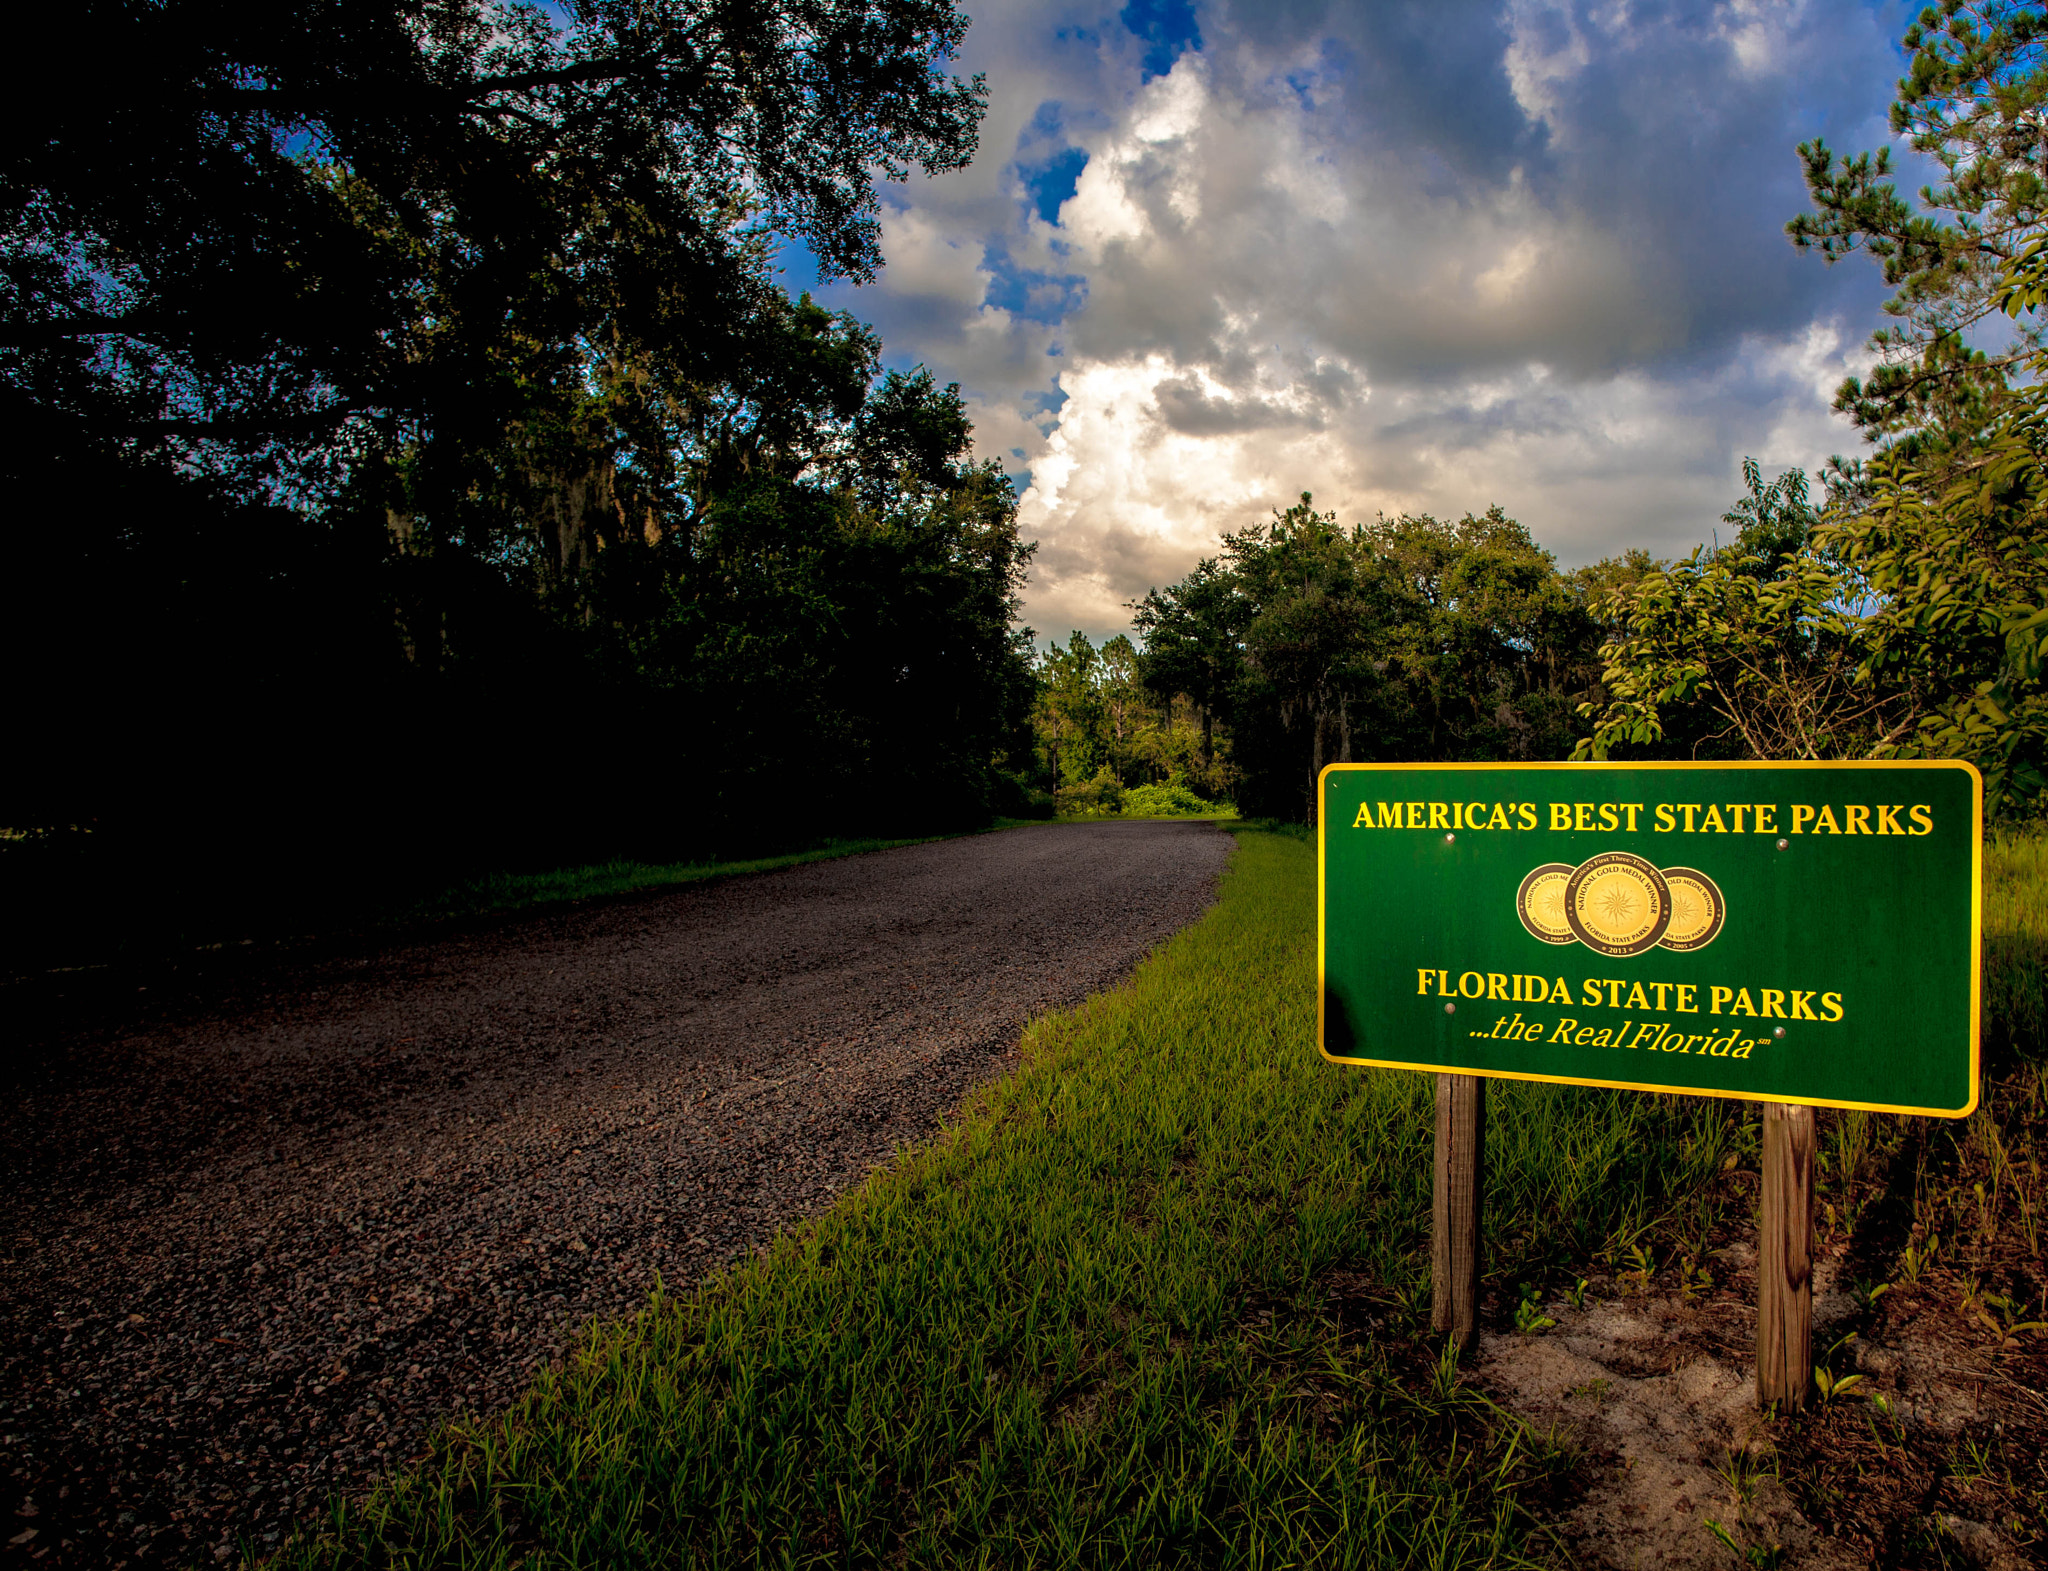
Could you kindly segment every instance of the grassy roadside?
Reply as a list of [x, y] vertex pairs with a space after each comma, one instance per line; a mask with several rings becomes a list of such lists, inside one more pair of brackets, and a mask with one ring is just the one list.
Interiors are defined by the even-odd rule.
[[[691, 1293], [659, 1301], [630, 1323], [594, 1329], [578, 1357], [501, 1419], [443, 1430], [426, 1461], [282, 1555], [280, 1565], [1216, 1565], [1517, 1566], [1544, 1553], [1523, 1506], [1560, 1461], [1433, 1360], [1425, 1335], [1430, 1083], [1420, 1076], [1332, 1069], [1312, 1053], [1313, 849], [1293, 836], [1244, 829], [1217, 908], [1149, 959], [1128, 986], [1031, 1028], [1022, 1072], [980, 1094], [949, 1133], [878, 1174], [823, 1218]], [[1743, 1136], [1728, 1107], [1545, 1086], [1500, 1086], [1491, 1110], [1488, 1206], [1495, 1276], [1509, 1284], [1675, 1225]]]

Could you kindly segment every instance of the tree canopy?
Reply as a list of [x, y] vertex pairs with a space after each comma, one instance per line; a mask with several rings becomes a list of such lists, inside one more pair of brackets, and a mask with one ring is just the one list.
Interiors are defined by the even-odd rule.
[[537, 6], [477, 0], [313, 0], [274, 4], [88, 0], [22, 19], [37, 58], [71, 58], [64, 42], [90, 39], [94, 91], [14, 99], [0, 160], [6, 288], [0, 380], [18, 407], [128, 448], [299, 459], [335, 441], [349, 449], [461, 420], [488, 431], [517, 411], [534, 384], [576, 380], [598, 366], [649, 368], [680, 384], [727, 366], [759, 323], [766, 234], [801, 238], [827, 273], [869, 277], [879, 260], [874, 177], [961, 167], [972, 154], [984, 89], [942, 74], [967, 25], [946, 0], [572, 0], [563, 23]]
[[1873, 440], [1904, 440], [1914, 448], [1980, 433], [1998, 405], [2009, 376], [2041, 342], [2032, 328], [1996, 355], [1970, 344], [1972, 332], [1997, 323], [2005, 269], [2038, 239], [2048, 204], [2048, 152], [2039, 130], [2048, 95], [2048, 14], [2019, 0], [1945, 0], [1922, 10], [1901, 38], [1911, 62], [1890, 109], [1890, 129], [1943, 168], [1945, 180], [1921, 189], [1917, 206], [1897, 191], [1889, 146], [1842, 159], [1819, 138], [1798, 148], [1814, 207], [1786, 225], [1793, 242], [1833, 263], [1859, 251], [1876, 258], [1893, 295], [1884, 308], [1896, 323], [1873, 334], [1880, 362], [1867, 379], [1848, 378], [1835, 402]]
[[[1607, 695], [1585, 709], [1592, 726], [1582, 757], [1686, 745], [1756, 758], [1962, 757], [1982, 768], [1994, 810], [2026, 810], [2048, 784], [2048, 699], [2041, 682], [2048, 627], [2047, 406], [2041, 308], [2048, 194], [2039, 119], [2048, 94], [2048, 18], [2038, 6], [1947, 0], [1922, 12], [1904, 34], [1912, 71], [1899, 82], [1890, 123], [1949, 175], [1912, 205], [1895, 190], [1886, 149], [1839, 164], [1820, 142], [1800, 147], [1816, 209], [1789, 223], [1793, 242], [1833, 261], [1860, 249], [1875, 255], [1896, 292], [1885, 308], [1899, 322], [1874, 338], [1883, 360], [1867, 382], [1845, 382], [1837, 402], [1879, 447], [1868, 461], [1831, 464], [1829, 500], [1818, 512], [1806, 502], [1804, 475], [1792, 470], [1766, 486], [1753, 462], [1744, 469], [1752, 493], [1728, 518], [1741, 525], [1737, 541], [1626, 585], [1607, 604], [1621, 629], [1605, 649]], [[2010, 317], [2018, 331], [1997, 356], [1969, 347], [1965, 336]]]
[[265, 4], [90, 0], [20, 19], [29, 56], [93, 60], [92, 91], [13, 98], [0, 158], [0, 472], [23, 528], [5, 602], [5, 658], [25, 679], [4, 822], [87, 825], [136, 847], [185, 843], [258, 866], [289, 843], [380, 866], [692, 850], [987, 813], [1031, 697], [1024, 636], [1013, 625], [1025, 562], [1008, 479], [974, 455], [963, 398], [921, 368], [884, 375], [871, 330], [780, 285], [775, 247], [800, 240], [828, 275], [869, 277], [880, 261], [876, 181], [961, 167], [973, 154], [985, 90], [946, 71], [968, 21], [948, 0], [579, 0], [555, 8], [482, 0], [295, 0]]
[[1627, 561], [1566, 575], [1499, 507], [1449, 523], [1409, 516], [1345, 527], [1307, 494], [1265, 523], [1224, 535], [1221, 552], [1176, 584], [1151, 592], [1132, 608], [1146, 647], [1138, 667], [1155, 694], [1184, 696], [1210, 722], [1227, 725], [1238, 804], [1246, 812], [1295, 818], [1313, 810], [1315, 776], [1326, 762], [1357, 760], [1551, 758], [1571, 747], [1575, 711], [1597, 674], [1593, 594], [1603, 582], [1641, 570]]

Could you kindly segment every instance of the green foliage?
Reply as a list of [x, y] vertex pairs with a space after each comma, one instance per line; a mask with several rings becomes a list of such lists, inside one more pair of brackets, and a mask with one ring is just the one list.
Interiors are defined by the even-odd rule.
[[1753, 558], [1756, 571], [1773, 572], [1786, 557], [1795, 553], [1803, 546], [1820, 520], [1808, 499], [1808, 479], [1803, 469], [1790, 467], [1770, 482], [1763, 481], [1761, 469], [1754, 458], [1745, 457], [1742, 472], [1749, 493], [1723, 516], [1723, 522], [1737, 527], [1736, 545], [1738, 557]]
[[1126, 795], [1124, 788], [1113, 772], [1105, 765], [1089, 780], [1057, 789], [1054, 796], [1060, 816], [1080, 817], [1103, 817], [1117, 815], [1122, 811]]
[[1227, 727], [1244, 810], [1277, 817], [1300, 817], [1312, 810], [1314, 775], [1329, 761], [1406, 758], [1501, 759], [1558, 757], [1571, 747], [1573, 711], [1594, 678], [1595, 598], [1604, 585], [1628, 581], [1648, 564], [1638, 556], [1566, 576], [1499, 508], [1449, 524], [1408, 517], [1345, 529], [1306, 495], [1267, 524], [1224, 536], [1223, 552], [1165, 591], [1154, 590], [1132, 608], [1147, 648], [1139, 669], [1154, 693], [1180, 695]]
[[[2040, 796], [2048, 763], [2048, 694], [2041, 679], [2048, 652], [2048, 476], [2041, 463], [2048, 403], [2030, 388], [2013, 398], [1969, 458], [1950, 451], [1932, 468], [1901, 446], [1864, 464], [1855, 490], [1791, 529], [1773, 520], [1754, 463], [1744, 465], [1753, 498], [1729, 516], [1746, 522], [1739, 543], [1652, 573], [1609, 594], [1604, 604], [1619, 629], [1604, 647], [1606, 694], [1583, 709], [1594, 727], [1574, 756], [1609, 757], [1618, 749], [1655, 750], [1667, 744], [1674, 715], [1692, 732], [1691, 753], [1762, 759], [1949, 757], [1968, 759], [1983, 771], [1991, 808], [2019, 812]], [[1797, 546], [1769, 558], [1752, 547], [1759, 535], [1775, 548], [1797, 537]]]
[[2023, 829], [2003, 827], [1987, 838], [1983, 862], [1984, 1022], [1989, 1044], [2034, 1062], [2048, 1062], [2048, 835], [2037, 822]]
[[568, 420], [587, 387], [605, 395], [646, 376], [672, 395], [718, 374], [750, 336], [765, 232], [801, 236], [829, 272], [867, 278], [879, 263], [875, 178], [962, 167], [973, 155], [984, 90], [942, 74], [967, 25], [946, 0], [837, 0], [830, 3], [578, 0], [558, 23], [539, 7], [480, 0], [133, 5], [89, 0], [79, 10], [35, 19], [22, 45], [57, 55], [75, 37], [91, 37], [101, 95], [15, 108], [0, 149], [8, 337], [0, 384], [75, 435], [263, 463], [325, 463], [375, 434], [386, 447], [420, 435], [489, 447], [541, 397], [544, 419]]
[[[2048, 782], [2048, 696], [2041, 685], [2048, 638], [2041, 329], [2026, 323], [2010, 351], [1994, 361], [1962, 341], [2002, 308], [2021, 319], [2048, 297], [2041, 234], [2048, 196], [2038, 118], [2048, 95], [2048, 20], [2038, 6], [1946, 0], [1922, 12], [1903, 38], [1913, 62], [1892, 109], [1892, 128], [1946, 168], [1947, 183], [1923, 191], [1918, 212], [1891, 186], [1888, 150], [1837, 163], [1822, 142], [1800, 147], [1816, 209], [1787, 226], [1796, 244], [1834, 260], [1862, 248], [1877, 257], [1896, 293], [1885, 309], [1902, 323], [1875, 336], [1883, 361], [1867, 383], [1845, 382], [1836, 403], [1885, 447], [1869, 462], [1830, 464], [1838, 485], [1817, 517], [1796, 470], [1765, 486], [1753, 461], [1744, 463], [1750, 494], [1727, 518], [1741, 527], [1737, 542], [1612, 592], [1605, 605], [1620, 627], [1604, 648], [1606, 693], [1583, 709], [1593, 725], [1576, 756], [1665, 749], [1753, 758], [1958, 757], [1979, 766], [1993, 810], [2024, 811]], [[2024, 363], [2034, 384], [2014, 391], [2008, 375]]]
[[1812, 547], [1790, 552], [1774, 565], [1737, 545], [1716, 552], [1700, 548], [1684, 562], [1657, 569], [1611, 593], [1604, 606], [1619, 628], [1603, 647], [1605, 695], [1581, 708], [1594, 726], [1573, 756], [1608, 759], [1618, 748], [1657, 757], [1675, 712], [1704, 711], [1709, 723], [1691, 723], [1691, 756], [1822, 759], [1867, 756], [1895, 741], [1912, 714], [1902, 694], [1861, 682], [1863, 620], [1843, 605], [1849, 587], [1840, 566]]
[[2042, 683], [2048, 636], [2048, 480], [2041, 458], [2048, 404], [2031, 388], [1970, 463], [1942, 475], [1921, 470], [1903, 453], [1882, 456], [1871, 464], [1871, 504], [1822, 527], [1825, 545], [1862, 578], [1874, 604], [1858, 626], [1862, 675], [1869, 689], [1905, 695], [1913, 730], [1879, 749], [1879, 756], [1959, 757], [1973, 761], [1985, 773], [1987, 798], [1994, 806], [2023, 805], [2040, 797], [2048, 764], [2048, 691]]
[[1873, 336], [1881, 362], [1866, 382], [1849, 378], [1835, 401], [1872, 437], [1899, 438], [1921, 459], [1978, 436], [2001, 405], [2008, 370], [2039, 342], [2035, 334], [1996, 359], [1965, 346], [1964, 337], [1996, 313], [2003, 273], [2039, 236], [2048, 196], [2048, 149], [2038, 131], [2048, 94], [2048, 21], [2039, 6], [2007, 0], [1943, 0], [1922, 10], [1901, 39], [1912, 60], [1891, 108], [1891, 130], [1943, 167], [1948, 179], [1919, 193], [1922, 212], [1897, 193], [1887, 147], [1841, 161], [1818, 139], [1799, 148], [1815, 209], [1786, 225], [1796, 246], [1817, 251], [1830, 263], [1861, 249], [1878, 259], [1894, 295], [1884, 308], [1899, 324]]
[[1140, 676], [1140, 658], [1130, 639], [1118, 634], [1098, 649], [1077, 629], [1065, 647], [1049, 646], [1037, 662], [1037, 696], [1032, 711], [1034, 751], [1043, 776], [1059, 792], [1063, 812], [1114, 812], [1118, 791], [1134, 785], [1199, 784], [1213, 795], [1224, 795], [1231, 779], [1227, 744], [1219, 746], [1206, 713], [1184, 694], [1162, 693], [1149, 688]]
[[1065, 649], [1050, 644], [1038, 662], [1033, 723], [1038, 752], [1055, 790], [1080, 785], [1097, 777], [1107, 765], [1107, 748], [1102, 733], [1103, 707], [1099, 692], [1100, 656], [1085, 634], [1075, 629]]
[[1204, 800], [1182, 783], [1170, 782], [1145, 785], [1126, 791], [1121, 809], [1125, 816], [1145, 816], [1152, 817], [1209, 815], [1217, 812], [1217, 805]]

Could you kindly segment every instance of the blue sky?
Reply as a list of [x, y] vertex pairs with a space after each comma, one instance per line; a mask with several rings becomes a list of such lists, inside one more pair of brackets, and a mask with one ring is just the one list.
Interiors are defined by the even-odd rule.
[[[1794, 145], [1816, 133], [1852, 152], [1885, 143], [1903, 10], [1861, 1], [1431, 0], [1079, 3], [1069, 0], [965, 0], [973, 22], [957, 69], [987, 73], [992, 103], [971, 168], [885, 192], [884, 269], [869, 286], [824, 285], [816, 293], [878, 327], [891, 365], [924, 364], [968, 393], [981, 453], [1001, 457], [1020, 483], [1022, 529], [1040, 543], [1025, 614], [1042, 635], [1125, 630], [1125, 601], [1182, 576], [1219, 538], [1309, 490], [1347, 521], [1406, 511], [1452, 516], [1500, 503], [1568, 566], [1638, 546], [1671, 556], [1706, 538], [1737, 494], [1745, 454], [1773, 470], [1859, 449], [1828, 401], [1841, 376], [1863, 368], [1883, 289], [1864, 258], [1831, 268], [1791, 249], [1782, 225], [1806, 205]], [[788, 254], [786, 283], [813, 286], [806, 257]]]

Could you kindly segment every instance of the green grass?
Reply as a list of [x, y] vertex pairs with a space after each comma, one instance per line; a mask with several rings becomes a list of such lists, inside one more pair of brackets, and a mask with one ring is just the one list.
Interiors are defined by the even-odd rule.
[[[659, 1299], [632, 1322], [593, 1329], [568, 1367], [545, 1376], [509, 1415], [443, 1430], [425, 1461], [284, 1554], [286, 1566], [1263, 1566], [1512, 1567], [1542, 1553], [1521, 1500], [1558, 1459], [1434, 1360], [1424, 1328], [1432, 1085], [1428, 1077], [1328, 1067], [1313, 1052], [1313, 850], [1297, 836], [1244, 829], [1217, 908], [1146, 961], [1129, 985], [1030, 1028], [1024, 1070], [978, 1095], [948, 1133], [878, 1173], [824, 1217], [688, 1294]], [[1724, 1104], [1701, 1111], [1661, 1097], [1497, 1083], [1490, 1110], [1488, 1217], [1494, 1280], [1508, 1284], [1673, 1228], [1743, 1131]]]
[[2048, 835], [2037, 830], [2029, 833], [1995, 832], [1987, 838], [1983, 860], [1984, 1010], [1985, 1035], [1993, 1052], [2015, 1052], [2026, 1058], [2041, 1058], [2048, 1049], [2048, 897]]

